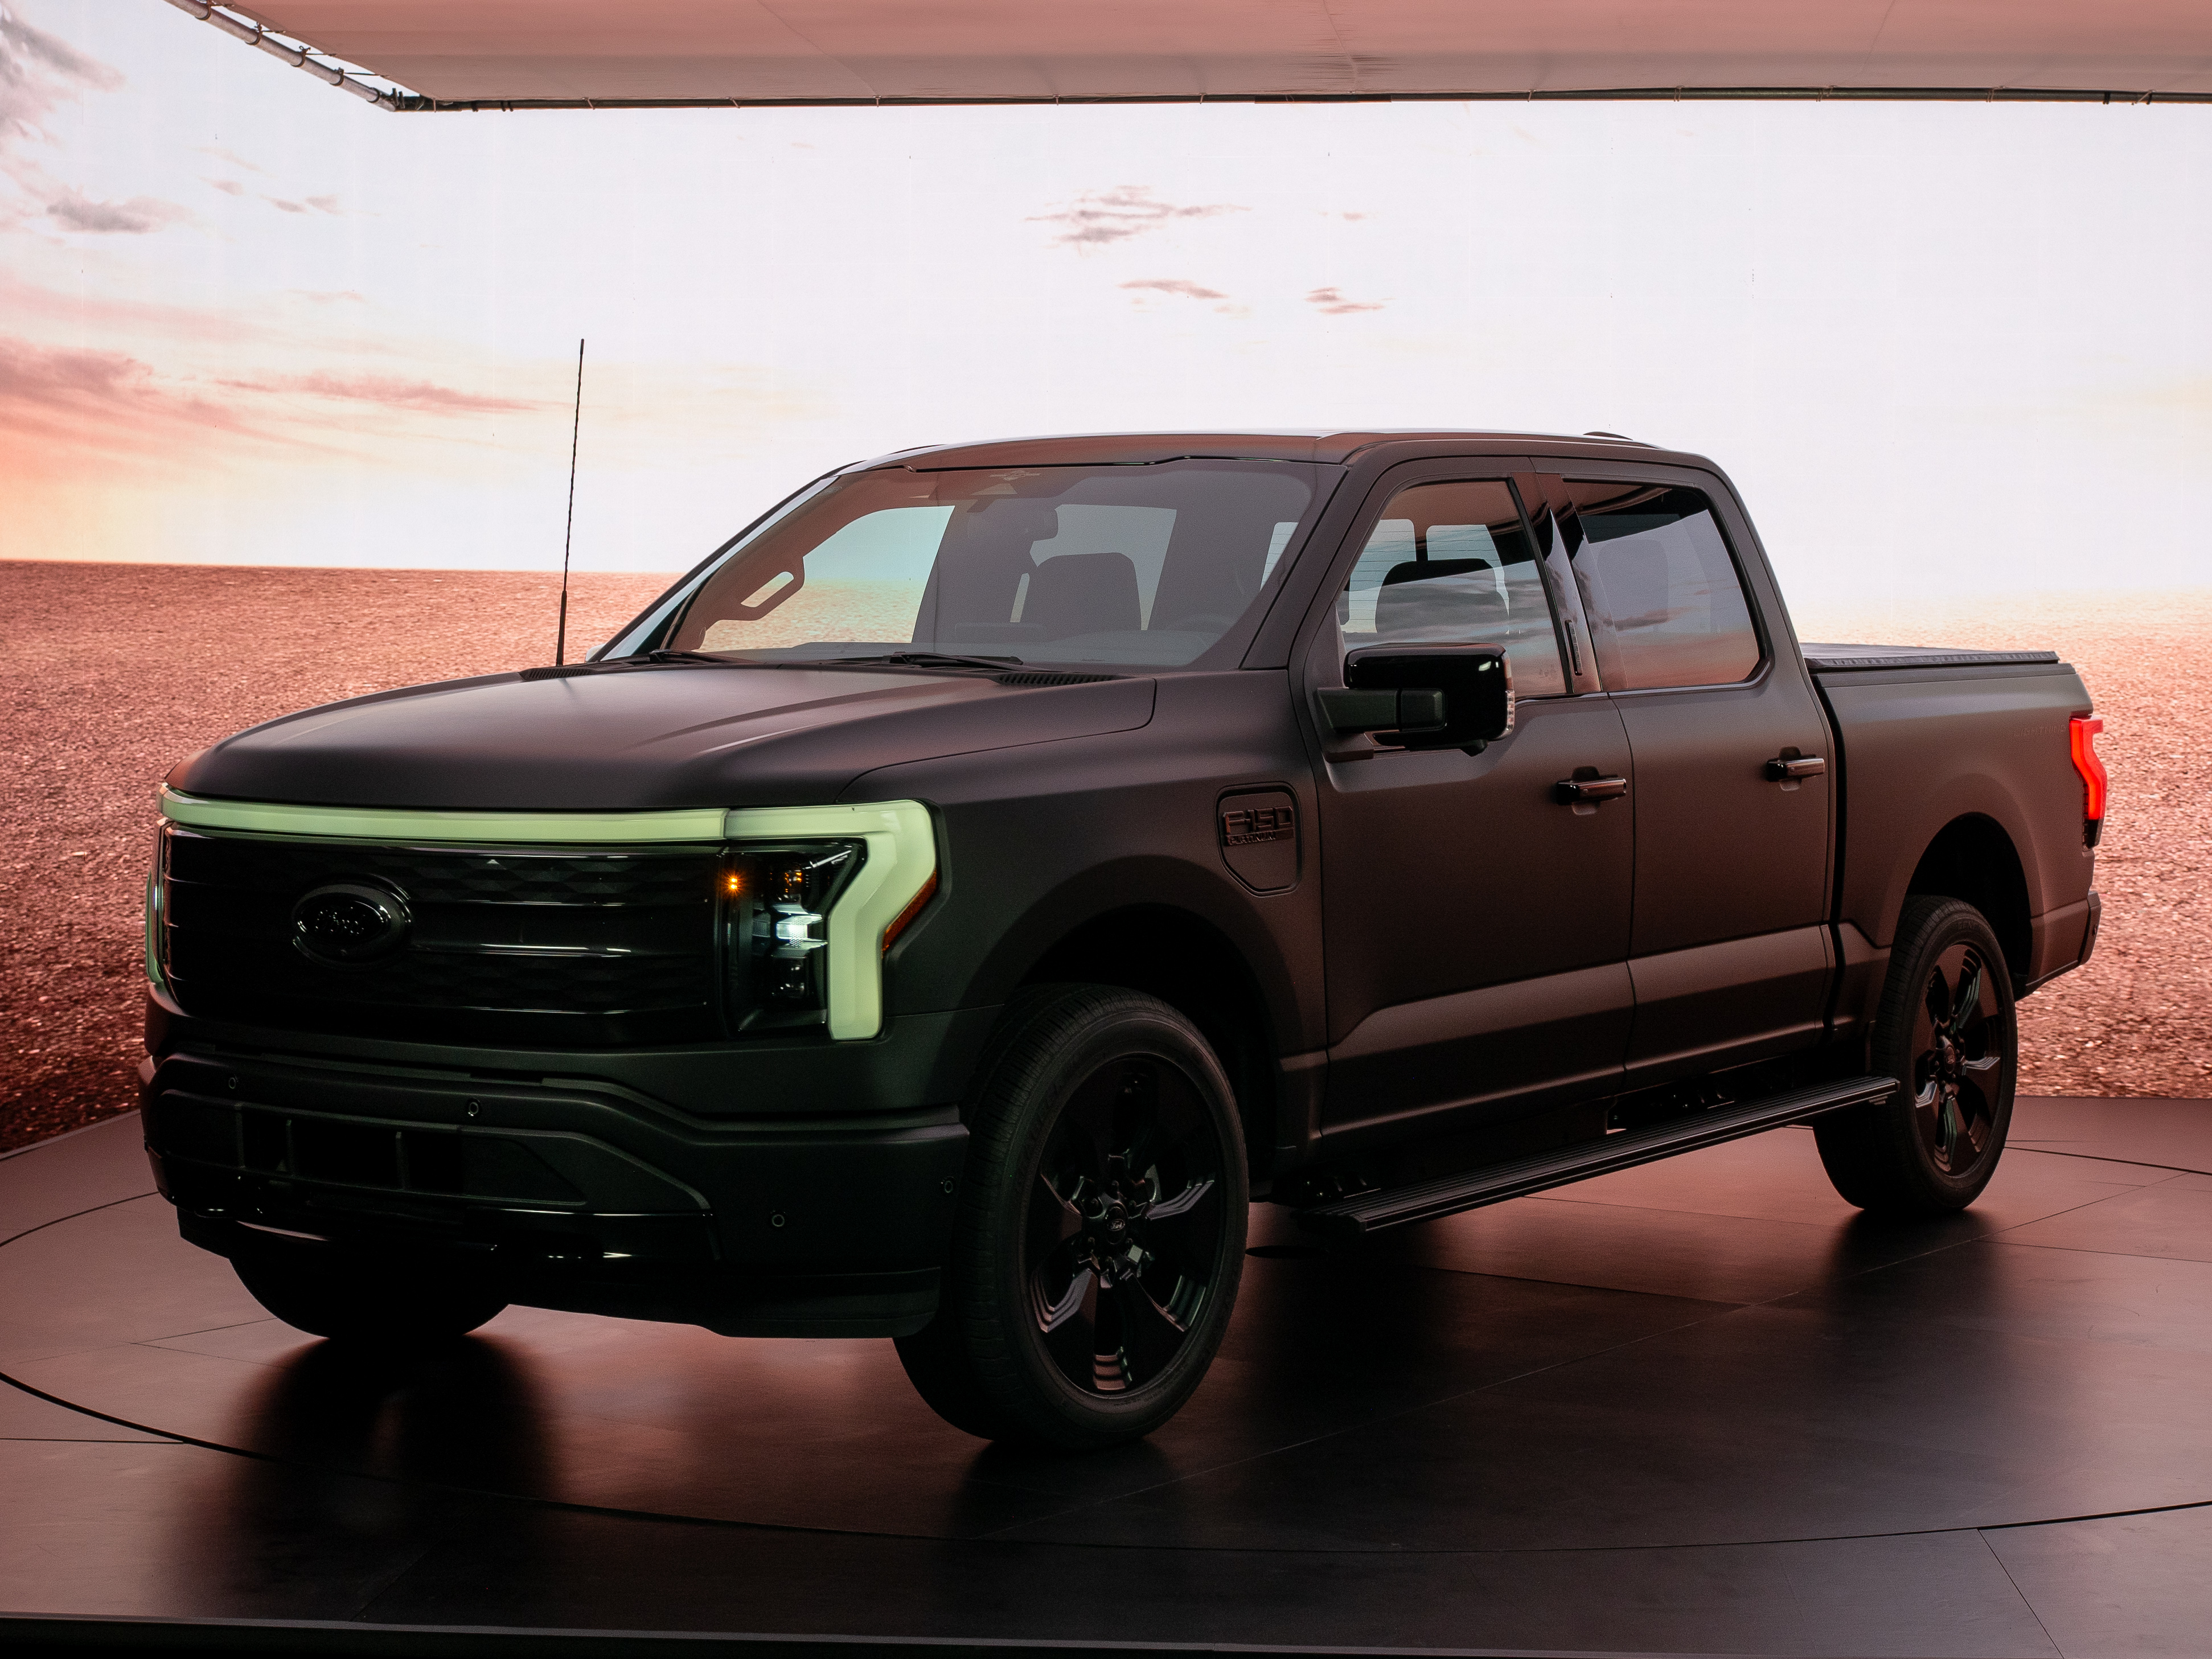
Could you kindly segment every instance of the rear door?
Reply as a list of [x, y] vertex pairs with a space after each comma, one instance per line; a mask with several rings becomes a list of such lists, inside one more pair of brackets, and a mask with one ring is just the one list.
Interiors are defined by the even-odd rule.
[[1827, 726], [1778, 602], [1747, 579], [1756, 573], [1730, 544], [1747, 545], [1750, 531], [1716, 480], [1680, 469], [1616, 466], [1547, 477], [1542, 485], [1586, 615], [1599, 674], [1624, 723], [1632, 757], [1635, 898], [1628, 963], [1638, 1005], [1626, 1059], [1630, 1087], [1768, 1055], [1816, 1041], [1823, 1027], [1831, 964], [1826, 919], [1833, 774]]
[[1629, 805], [1621, 798], [1577, 804], [1559, 799], [1560, 780], [1626, 777], [1630, 752], [1620, 718], [1602, 694], [1577, 695], [1580, 640], [1570, 661], [1563, 623], [1576, 607], [1567, 561], [1534, 542], [1510, 468], [1492, 463], [1419, 462], [1394, 469], [1376, 485], [1334, 583], [1335, 604], [1304, 656], [1304, 689], [1340, 684], [1346, 651], [1382, 643], [1493, 644], [1506, 649], [1518, 701], [1514, 731], [1480, 751], [1409, 751], [1365, 735], [1323, 738], [1319, 781], [1330, 1053], [1323, 1132], [1388, 1136], [1522, 1113], [1559, 1102], [1612, 1093], [1620, 1079], [1632, 1003], [1626, 969], [1634, 838]]

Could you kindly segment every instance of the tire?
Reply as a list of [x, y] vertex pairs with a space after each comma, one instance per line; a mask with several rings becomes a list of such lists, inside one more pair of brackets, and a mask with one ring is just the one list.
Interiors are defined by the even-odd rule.
[[1978, 1198], [1995, 1172], [2007, 1138], [2017, 1076], [2017, 1028], [2010, 974], [1993, 931], [1978, 909], [1955, 899], [1923, 896], [1908, 900], [1901, 916], [1870, 1044], [1871, 1069], [1901, 1079], [1904, 1088], [1885, 1103], [1819, 1120], [1814, 1126], [1822, 1162], [1838, 1194], [1864, 1210], [1893, 1215], [1929, 1217], [1961, 1210]]
[[955, 1426], [983, 1438], [1066, 1451], [1097, 1449], [1146, 1435], [1171, 1418], [1200, 1382], [1231, 1321], [1243, 1262], [1249, 1206], [1244, 1145], [1230, 1085], [1216, 1056], [1190, 1021], [1158, 999], [1113, 987], [1053, 986], [1026, 990], [1011, 1004], [982, 1063], [967, 1113], [971, 1140], [939, 1312], [923, 1332], [897, 1340], [901, 1360], [924, 1401]]
[[406, 1267], [374, 1265], [319, 1250], [252, 1255], [234, 1259], [233, 1266], [247, 1291], [273, 1316], [302, 1332], [349, 1345], [395, 1351], [419, 1350], [453, 1341], [491, 1320], [507, 1304], [493, 1295]]

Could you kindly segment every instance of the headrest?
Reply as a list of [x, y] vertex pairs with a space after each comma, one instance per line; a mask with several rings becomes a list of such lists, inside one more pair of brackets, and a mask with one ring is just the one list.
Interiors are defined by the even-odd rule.
[[1379, 637], [1474, 638], [1495, 627], [1507, 606], [1494, 586], [1495, 568], [1489, 561], [1471, 558], [1401, 562], [1389, 568], [1376, 597], [1375, 627]]
[[1143, 623], [1135, 564], [1126, 554], [1115, 552], [1059, 555], [1042, 561], [1032, 573], [1022, 613], [1024, 622], [1041, 625], [1048, 640], [1082, 634], [1138, 631]]

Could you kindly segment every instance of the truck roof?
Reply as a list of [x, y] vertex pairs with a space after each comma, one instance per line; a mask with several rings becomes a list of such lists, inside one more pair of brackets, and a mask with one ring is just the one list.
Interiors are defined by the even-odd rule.
[[1025, 465], [1138, 465], [1187, 458], [1274, 459], [1339, 464], [1379, 447], [1404, 447], [1411, 453], [1435, 453], [1441, 444], [1455, 453], [1519, 455], [1537, 446], [1547, 451], [1638, 459], [1701, 461], [1702, 458], [1665, 451], [1632, 439], [1601, 434], [1560, 434], [1472, 429], [1285, 429], [1261, 432], [1122, 433], [1063, 434], [919, 447], [873, 458], [849, 470], [900, 466], [920, 470]]

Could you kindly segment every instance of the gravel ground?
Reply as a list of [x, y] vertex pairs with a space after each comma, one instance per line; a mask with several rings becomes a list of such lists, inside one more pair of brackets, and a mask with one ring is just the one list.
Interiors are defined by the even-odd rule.
[[[0, 1148], [25, 1144], [129, 1108], [141, 1046], [140, 914], [155, 784], [175, 763], [228, 732], [301, 707], [388, 687], [550, 661], [555, 579], [509, 573], [297, 569], [0, 562], [0, 613], [17, 618], [0, 675], [9, 786], [0, 797], [0, 909], [10, 924], [0, 936]], [[2201, 744], [2212, 705], [2212, 592], [2107, 603], [2068, 598], [2008, 609], [1802, 611], [1804, 637], [2055, 647], [2081, 668], [2108, 727], [2100, 744], [2114, 786], [2100, 874], [2106, 920], [2096, 961], [2039, 994], [2023, 1009], [2023, 1091], [2041, 1094], [2204, 1097], [2212, 1053], [2212, 764]], [[658, 592], [665, 577], [586, 574], [571, 590], [571, 639], [596, 644]]]
[[[143, 1054], [142, 907], [157, 784], [176, 763], [224, 734], [300, 708], [391, 687], [551, 662], [558, 578], [517, 573], [314, 569], [0, 562], [0, 614], [16, 618], [0, 670], [0, 745], [10, 777], [1, 799], [0, 905], [9, 923], [0, 935], [0, 1150], [77, 1127], [135, 1104], [135, 1066]], [[571, 585], [569, 641], [586, 650], [604, 640], [667, 585], [668, 576], [581, 574]]]

